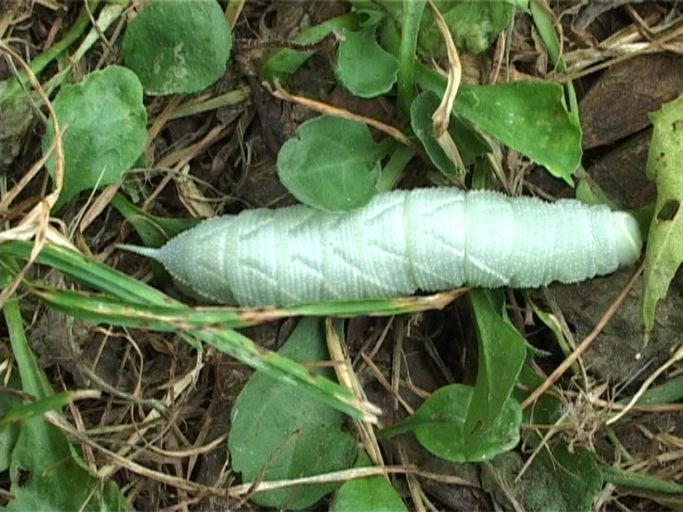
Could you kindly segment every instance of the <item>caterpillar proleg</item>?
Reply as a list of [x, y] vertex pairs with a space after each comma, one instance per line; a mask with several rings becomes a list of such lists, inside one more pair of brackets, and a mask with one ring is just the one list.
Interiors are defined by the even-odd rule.
[[342, 213], [331, 213], [300, 206], [277, 209], [255, 209], [207, 220], [172, 239], [159, 249], [128, 246], [121, 247], [159, 261], [177, 281], [199, 295], [214, 302], [252, 307], [289, 305], [322, 301], [405, 296], [417, 291], [434, 292], [466, 285], [476, 287], [537, 287], [555, 281], [571, 283], [610, 273], [620, 266], [634, 263], [640, 255], [642, 240], [636, 220], [628, 213], [610, 211], [606, 206], [589, 206], [574, 200], [562, 200], [552, 203], [529, 197], [513, 198], [491, 191], [464, 192], [447, 187], [383, 193], [376, 196], [364, 208]]

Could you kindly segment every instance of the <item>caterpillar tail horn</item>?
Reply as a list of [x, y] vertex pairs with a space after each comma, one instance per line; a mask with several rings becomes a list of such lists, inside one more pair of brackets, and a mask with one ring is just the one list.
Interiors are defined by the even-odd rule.
[[161, 250], [156, 248], [147, 247], [125, 244], [119, 244], [116, 248], [123, 250], [143, 256], [154, 260], [162, 263]]

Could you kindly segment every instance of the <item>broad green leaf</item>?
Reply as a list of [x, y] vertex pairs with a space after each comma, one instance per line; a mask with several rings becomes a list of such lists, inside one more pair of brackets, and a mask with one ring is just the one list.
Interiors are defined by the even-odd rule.
[[328, 116], [321, 116], [301, 124], [297, 131], [298, 137], [288, 140], [282, 147], [278, 156], [277, 163], [280, 180], [299, 201], [315, 208], [330, 211], [345, 211], [363, 206], [375, 195], [379, 161], [385, 150], [383, 146], [375, 143], [368, 128], [361, 123]]
[[[547, 449], [542, 450], [538, 455], [536, 474], [540, 476], [551, 474], [561, 497], [565, 504], [565, 510], [570, 511], [584, 510], [588, 511], [592, 510], [592, 504], [603, 485], [603, 478], [597, 466], [595, 453], [579, 448], [574, 448], [572, 452], [565, 444], [555, 444], [548, 453]], [[529, 503], [528, 508], [539, 510], [533, 503]]]
[[[33, 416], [23, 421], [11, 456], [9, 475], [11, 483], [9, 491], [13, 497], [8, 504], [5, 510], [126, 510], [127, 506], [115, 483], [111, 481], [105, 485], [87, 470], [85, 464], [74, 451], [63, 432], [49, 423], [40, 416]], [[11, 346], [20, 374], [22, 389], [40, 400], [50, 400], [54, 395], [46, 376], [40, 368], [26, 338], [17, 300], [13, 298], [8, 300], [3, 311], [10, 335]]]
[[518, 82], [514, 83], [485, 86], [462, 86], [455, 102], [455, 112], [475, 125], [485, 132], [540, 164], [545, 166], [551, 174], [572, 184], [571, 174], [579, 167], [582, 153], [581, 146], [581, 130], [574, 118], [566, 109], [563, 88], [557, 84], [536, 82]]
[[23, 422], [12, 456], [10, 471], [11, 484], [10, 491], [14, 498], [5, 509], [9, 511], [44, 510], [124, 510], [128, 508], [124, 499], [114, 482], [109, 482], [105, 485], [94, 476], [84, 469], [84, 462], [77, 461], [67, 439], [61, 431], [44, 420], [39, 416]]
[[[274, 380], [260, 373], [255, 373], [241, 392], [232, 410], [232, 423], [228, 444], [233, 469], [242, 474], [242, 481], [253, 481], [262, 477], [264, 481], [295, 478], [350, 468], [356, 458], [357, 450], [355, 439], [342, 429], [344, 417], [329, 407], [303, 394], [292, 384]], [[303, 319], [278, 353], [300, 362], [318, 362], [328, 359], [324, 338], [324, 328], [322, 319]], [[310, 506], [340, 485], [339, 484], [311, 485], [254, 494], [252, 499], [257, 505], [281, 508], [300, 509]], [[329, 369], [319, 373], [331, 376]]]
[[[142, 100], [142, 88], [135, 74], [128, 69], [118, 66], [111, 66], [101, 71], [90, 73], [79, 85], [67, 85], [62, 88], [53, 104], [63, 137], [65, 163], [63, 188], [56, 206], [58, 209], [82, 190], [102, 187], [118, 181], [124, 172], [129, 169], [143, 151], [147, 136], [146, 127], [146, 113]], [[53, 124], [49, 123], [43, 141], [43, 153], [47, 152], [54, 140]], [[54, 179], [55, 167], [54, 151], [46, 163], [48, 170]]]
[[130, 202], [122, 194], [116, 194], [112, 200], [111, 203], [135, 229], [145, 246], [150, 247], [158, 247], [162, 245], [171, 238], [190, 228], [195, 226], [202, 220], [194, 218], [167, 218], [155, 216], [139, 208]]
[[60, 409], [73, 401], [73, 393], [67, 392], [60, 392], [35, 401], [13, 407], [3, 412], [2, 416], [0, 416], [0, 428], [3, 428], [13, 423], [20, 423], [37, 416], [41, 416], [47, 412]]
[[[481, 0], [474, 2], [467, 0], [442, 0], [436, 2], [448, 26], [458, 48], [463, 49], [476, 55], [488, 49], [491, 43], [512, 21], [515, 11], [515, 1], [487, 0]], [[430, 56], [443, 55], [445, 46], [443, 42], [443, 38], [435, 24], [432, 16], [425, 16], [420, 35], [420, 46], [424, 53]]]
[[343, 39], [339, 46], [335, 71], [336, 79], [355, 96], [366, 98], [374, 97], [389, 92], [397, 80], [397, 61], [395, 57], [386, 51], [378, 44], [375, 36], [376, 25], [372, 24], [364, 27], [357, 31], [346, 30], [342, 32]]
[[[571, 174], [578, 168], [581, 158], [581, 129], [574, 115], [567, 110], [562, 87], [558, 84], [541, 82], [518, 82], [514, 83], [485, 86], [461, 85], [454, 106], [455, 114], [510, 147], [546, 167], [551, 174], [572, 184]], [[416, 66], [416, 80], [419, 86], [443, 95], [446, 85], [446, 77], [419, 63]], [[392, 24], [386, 23], [382, 34], [385, 45], [394, 55], [400, 51], [402, 40]]]
[[130, 24], [126, 33], [123, 44], [124, 63], [138, 75], [147, 94], [156, 95], [197, 92], [211, 85], [224, 75], [232, 44], [232, 36], [220, 6], [215, 0], [152, 0]]
[[434, 455], [453, 462], [480, 462], [512, 449], [516, 446], [520, 438], [519, 433], [522, 417], [521, 407], [513, 398], [509, 398], [505, 403], [501, 412], [490, 427], [479, 438], [476, 444], [463, 433], [467, 413], [473, 394], [473, 388], [460, 384], [453, 384], [439, 389], [430, 396], [412, 416], [380, 432], [381, 437], [389, 437], [411, 431], [422, 445]]
[[[435, 92], [427, 90], [420, 94], [413, 102], [410, 110], [411, 126], [415, 134], [421, 142], [431, 160], [438, 169], [445, 174], [452, 176], [459, 173], [454, 164], [447, 156], [434, 137], [432, 115], [439, 105], [441, 100]], [[464, 163], [468, 165], [475, 163], [476, 158], [487, 153], [490, 149], [486, 142], [457, 118], [453, 117], [449, 126], [449, 131], [457, 146]]]
[[[360, 479], [353, 479], [345, 482], [337, 492], [331, 507], [331, 512], [355, 512], [360, 511], [383, 512], [395, 512], [408, 511], [402, 499], [386, 477], [380, 476], [376, 476]], [[360, 452], [355, 468], [370, 467], [372, 464], [365, 452]]]
[[522, 475], [518, 477], [523, 466], [523, 461], [517, 453], [513, 452], [501, 455], [492, 460], [484, 469], [482, 481], [485, 489], [494, 494], [499, 502], [506, 503], [510, 494], [526, 510], [542, 510], [562, 512], [587, 511], [592, 510], [592, 504], [603, 484], [602, 476], [596, 464], [594, 454], [578, 448], [571, 453], [564, 444], [555, 444], [549, 448], [544, 448]]
[[527, 353], [525, 340], [517, 330], [507, 321], [501, 317], [503, 303], [500, 291], [472, 290], [469, 295], [474, 313], [478, 337], [478, 369], [476, 382], [469, 407], [464, 427], [464, 436], [474, 448], [478, 446], [486, 436], [488, 431], [497, 425], [497, 419], [505, 410], [516, 384]]
[[656, 304], [666, 296], [670, 283], [683, 261], [683, 212], [680, 205], [683, 200], [683, 175], [680, 170], [683, 166], [683, 95], [664, 106], [657, 112], [650, 115], [654, 129], [648, 156], [647, 171], [650, 178], [656, 182], [658, 192], [655, 211], [649, 231], [644, 274], [643, 319], [647, 341], [655, 323]]

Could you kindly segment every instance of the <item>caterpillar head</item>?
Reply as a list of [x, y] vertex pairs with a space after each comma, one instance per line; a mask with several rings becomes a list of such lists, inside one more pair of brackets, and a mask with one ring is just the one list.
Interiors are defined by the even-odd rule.
[[620, 265], [629, 265], [635, 263], [640, 256], [643, 241], [639, 225], [634, 216], [626, 212], [613, 212], [613, 220], [616, 234], [615, 239], [617, 244], [617, 248], [616, 252], [618, 256]]

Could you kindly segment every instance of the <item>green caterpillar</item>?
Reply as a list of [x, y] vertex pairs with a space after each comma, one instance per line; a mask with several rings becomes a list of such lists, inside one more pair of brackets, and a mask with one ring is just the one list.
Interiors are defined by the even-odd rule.
[[329, 213], [302, 206], [274, 209], [256, 209], [208, 220], [174, 238], [159, 249], [128, 246], [123, 248], [160, 261], [174, 278], [197, 294], [213, 302], [253, 307], [289, 305], [322, 301], [405, 296], [417, 291], [432, 292], [466, 285], [476, 287], [537, 287], [554, 281], [572, 283], [612, 272], [621, 266], [634, 263], [640, 255], [642, 240], [636, 220], [628, 213], [610, 211], [606, 206], [589, 206], [574, 200], [562, 200], [550, 203], [534, 198], [512, 198], [496, 192], [484, 191], [462, 192], [450, 187], [379, 193], [365, 208], [343, 213]]

